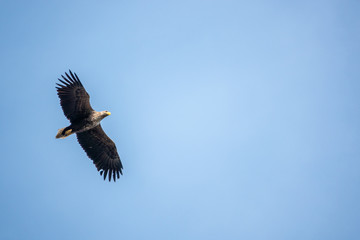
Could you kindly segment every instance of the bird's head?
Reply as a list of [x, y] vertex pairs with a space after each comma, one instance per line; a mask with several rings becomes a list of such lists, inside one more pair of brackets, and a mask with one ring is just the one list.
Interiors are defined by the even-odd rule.
[[110, 112], [106, 110], [107, 111], [102, 111], [102, 114], [101, 114], [103, 117], [104, 118], [112, 114]]

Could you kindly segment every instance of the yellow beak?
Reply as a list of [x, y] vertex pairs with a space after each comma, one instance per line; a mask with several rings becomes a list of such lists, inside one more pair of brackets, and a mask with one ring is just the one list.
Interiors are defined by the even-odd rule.
[[111, 115], [111, 112], [107, 112], [106, 111], [107, 115]]

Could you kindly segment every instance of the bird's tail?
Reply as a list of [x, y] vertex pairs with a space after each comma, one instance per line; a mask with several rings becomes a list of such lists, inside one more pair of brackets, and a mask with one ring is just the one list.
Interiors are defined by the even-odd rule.
[[59, 129], [57, 135], [56, 134], [56, 139], [61, 138], [61, 139], [65, 138], [73, 133], [71, 128], [67, 127]]

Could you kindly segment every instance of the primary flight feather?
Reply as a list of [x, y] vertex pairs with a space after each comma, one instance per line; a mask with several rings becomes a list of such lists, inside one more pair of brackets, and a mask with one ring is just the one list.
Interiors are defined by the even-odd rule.
[[101, 175], [104, 175], [104, 181], [108, 175], [109, 181], [118, 179], [122, 173], [122, 169], [123, 167], [114, 142], [109, 138], [103, 130], [100, 124], [101, 120], [110, 115], [110, 112], [106, 111], [97, 112], [90, 106], [89, 96], [79, 79], [77, 75], [69, 70], [69, 74], [65, 73], [66, 76], [61, 75], [62, 79], [58, 79], [61, 84], [57, 83], [57, 93], [60, 99], [60, 103], [65, 116], [69, 119], [71, 124], [67, 127], [59, 129], [56, 138], [64, 138], [72, 134], [76, 133], [78, 141], [87, 154], [90, 159], [92, 159], [97, 169]]

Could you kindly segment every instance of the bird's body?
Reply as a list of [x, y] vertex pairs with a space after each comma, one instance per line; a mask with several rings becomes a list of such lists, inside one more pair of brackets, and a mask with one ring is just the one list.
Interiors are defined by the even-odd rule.
[[110, 112], [106, 111], [96, 112], [98, 111], [92, 111], [88, 117], [74, 121], [71, 125], [65, 128], [59, 129], [56, 138], [64, 138], [74, 133], [80, 133], [91, 129], [99, 125], [101, 120], [110, 115]]
[[110, 115], [110, 112], [106, 111], [97, 112], [90, 107], [89, 96], [79, 79], [77, 75], [69, 71], [70, 75], [66, 74], [67, 78], [62, 75], [63, 80], [58, 80], [64, 85], [58, 84], [57, 90], [61, 105], [63, 109], [65, 116], [70, 120], [71, 124], [67, 127], [59, 129], [56, 138], [64, 138], [72, 134], [76, 133], [78, 141], [87, 154], [89, 158], [93, 160], [100, 174], [104, 174], [104, 180], [108, 174], [110, 182], [112, 176], [114, 181], [122, 175], [122, 164], [115, 145], [113, 141], [105, 134], [100, 124], [101, 120]]

